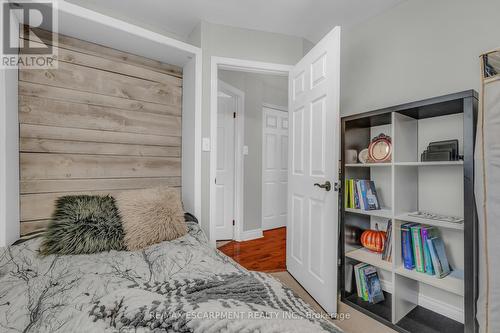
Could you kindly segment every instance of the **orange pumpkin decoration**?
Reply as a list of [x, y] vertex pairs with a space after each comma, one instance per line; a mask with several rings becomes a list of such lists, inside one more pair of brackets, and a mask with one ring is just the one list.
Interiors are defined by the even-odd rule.
[[362, 233], [361, 238], [361, 244], [366, 248], [372, 251], [379, 253], [383, 252], [384, 245], [386, 241], [386, 232], [378, 230], [378, 225], [376, 225], [376, 230], [366, 230]]

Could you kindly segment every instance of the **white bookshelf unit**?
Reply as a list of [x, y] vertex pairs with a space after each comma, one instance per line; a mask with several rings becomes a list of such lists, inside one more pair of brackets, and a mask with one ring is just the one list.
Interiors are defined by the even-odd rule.
[[[477, 93], [472, 90], [342, 118], [342, 162], [346, 149], [360, 150], [367, 148], [372, 139], [382, 133], [391, 137], [393, 149], [391, 161], [387, 163], [341, 164], [341, 185], [345, 184], [345, 179], [368, 179], [374, 181], [382, 210], [364, 211], [360, 209], [345, 208], [344, 195], [340, 195], [340, 229], [342, 237], [340, 249], [341, 275], [339, 283], [342, 301], [401, 332], [476, 332], [475, 305], [477, 294], [476, 268], [477, 262], [477, 223], [473, 195], [473, 163], [477, 106]], [[441, 278], [404, 268], [401, 251], [401, 226], [409, 222], [436, 227], [444, 242], [446, 252], [452, 271], [448, 276]], [[357, 297], [353, 266], [359, 263], [366, 263], [376, 267], [385, 296], [385, 301], [377, 304], [370, 304]], [[392, 261], [382, 260], [381, 255], [363, 248], [352, 235], [376, 227], [384, 231], [389, 221], [392, 223]], [[464, 159], [457, 161], [421, 162], [421, 155], [430, 142], [459, 139], [459, 153]], [[417, 211], [421, 211], [463, 218], [463, 224], [415, 217], [408, 214]]]

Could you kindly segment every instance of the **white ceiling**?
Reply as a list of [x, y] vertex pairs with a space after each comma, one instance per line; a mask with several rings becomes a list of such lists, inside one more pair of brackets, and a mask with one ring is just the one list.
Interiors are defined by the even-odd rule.
[[396, 5], [405, 0], [67, 0], [67, 1], [140, 26], [158, 32], [185, 40], [190, 33], [202, 20], [214, 23], [303, 37], [313, 42], [317, 42], [327, 32], [337, 25], [347, 28], [366, 20]]

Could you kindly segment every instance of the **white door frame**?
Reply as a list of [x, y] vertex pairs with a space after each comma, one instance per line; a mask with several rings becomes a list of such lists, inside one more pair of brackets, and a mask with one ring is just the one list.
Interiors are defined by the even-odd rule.
[[[234, 166], [234, 171], [233, 175], [234, 179], [234, 185], [233, 192], [234, 196], [233, 207], [233, 217], [235, 220], [232, 239], [239, 240], [239, 236], [242, 230], [243, 212], [243, 208], [244, 190], [243, 186], [244, 164], [242, 158], [236, 158], [243, 156], [242, 148], [244, 143], [244, 131], [245, 93], [233, 86], [219, 79], [218, 82], [219, 86], [217, 91], [222, 90], [230, 93], [237, 97], [237, 109], [236, 111], [237, 115], [234, 127], [234, 136], [235, 140], [234, 151], [234, 160], [232, 161]], [[213, 146], [217, 146], [216, 141], [215, 141]]]
[[[217, 153], [217, 107], [217, 99], [219, 81], [218, 74], [218, 70], [222, 69], [263, 74], [268, 74], [288, 76], [293, 66], [281, 64], [252, 61], [241, 59], [211, 56], [211, 82], [210, 105], [210, 140], [211, 144], [210, 161], [210, 181], [209, 226], [210, 230], [209, 241], [214, 247], [216, 244], [215, 230], [216, 220], [216, 190], [215, 183], [217, 167], [216, 159]], [[236, 165], [237, 171], [236, 170], [237, 178], [234, 182], [240, 184], [238, 188], [243, 190], [243, 176], [242, 161], [243, 140], [236, 143], [236, 150], [235, 159], [241, 163], [241, 166]], [[239, 195], [235, 202], [240, 201], [238, 205], [238, 210], [240, 210], [241, 217], [237, 216], [235, 211], [237, 218], [235, 225], [235, 240], [241, 240], [242, 228], [239, 224], [243, 217], [242, 206], [243, 195]], [[238, 121], [235, 128], [239, 128], [239, 121]]]

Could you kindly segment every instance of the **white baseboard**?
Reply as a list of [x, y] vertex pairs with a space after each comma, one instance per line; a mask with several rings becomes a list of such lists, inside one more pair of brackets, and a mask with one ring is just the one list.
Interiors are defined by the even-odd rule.
[[438, 313], [459, 322], [464, 323], [464, 313], [462, 309], [436, 299], [426, 296], [422, 294], [419, 294], [418, 301], [419, 305], [437, 313]]
[[279, 228], [286, 227], [286, 221], [285, 223], [273, 224], [266, 223], [266, 221], [263, 221], [262, 225], [262, 229], [263, 231], [275, 229]]
[[239, 238], [241, 238], [237, 241], [246, 241], [261, 238], [263, 237], [263, 233], [262, 229], [253, 229], [255, 230], [242, 231]]
[[[421, 293], [418, 293], [418, 305], [459, 322], [464, 324], [464, 312], [463, 310], [448, 303], [446, 303], [434, 298], [432, 298]], [[383, 290], [389, 293], [393, 294], [393, 283], [385, 280], [381, 280], [381, 286]]]

